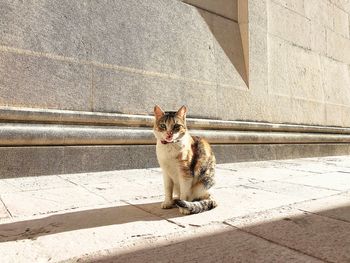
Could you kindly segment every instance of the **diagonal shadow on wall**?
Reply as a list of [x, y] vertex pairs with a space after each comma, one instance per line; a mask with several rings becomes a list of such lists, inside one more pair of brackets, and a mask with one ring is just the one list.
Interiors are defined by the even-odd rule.
[[[229, 74], [233, 74], [235, 69], [248, 87], [248, 38], [247, 7], [245, 8], [247, 4], [245, 0], [231, 0], [209, 1], [202, 1], [188, 0], [184, 2], [193, 6], [196, 7], [198, 12], [206, 23], [212, 34], [215, 42], [214, 46], [214, 50], [218, 65], [218, 69]], [[239, 23], [238, 18], [242, 19], [242, 23]], [[228, 61], [230, 65], [225, 65]]]

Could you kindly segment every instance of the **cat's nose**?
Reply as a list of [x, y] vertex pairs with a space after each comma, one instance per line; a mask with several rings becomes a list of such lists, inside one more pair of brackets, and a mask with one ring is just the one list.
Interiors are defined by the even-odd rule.
[[168, 131], [167, 134], [168, 135], [170, 136], [174, 134], [173, 133], [172, 131]]

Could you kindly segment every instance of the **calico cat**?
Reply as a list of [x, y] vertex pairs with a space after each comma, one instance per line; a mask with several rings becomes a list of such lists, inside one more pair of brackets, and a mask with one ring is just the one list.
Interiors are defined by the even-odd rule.
[[198, 213], [209, 210], [217, 206], [216, 202], [212, 199], [208, 189], [214, 185], [214, 177], [216, 160], [214, 155], [208, 142], [201, 138], [197, 137], [192, 137], [187, 130], [186, 121], [186, 114], [187, 110], [184, 105], [176, 112], [164, 112], [157, 104], [154, 108], [155, 119], [153, 131], [157, 140], [156, 151], [158, 161], [163, 172], [165, 199], [161, 206], [164, 209], [171, 208], [176, 204], [182, 214], [191, 214]]

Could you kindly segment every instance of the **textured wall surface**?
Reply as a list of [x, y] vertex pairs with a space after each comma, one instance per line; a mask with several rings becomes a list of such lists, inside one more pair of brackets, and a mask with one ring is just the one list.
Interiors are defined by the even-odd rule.
[[[60, 0], [1, 0], [0, 5], [0, 116], [2, 145], [0, 149], [0, 176], [4, 177], [151, 167], [157, 166], [153, 145], [146, 145], [150, 140], [141, 143], [137, 132], [143, 129], [153, 138], [150, 127], [137, 128], [133, 120], [142, 117], [124, 114], [150, 115], [155, 104], [160, 104], [164, 109], [175, 110], [185, 103], [189, 108], [189, 116], [201, 118], [200, 124], [210, 120], [244, 120], [246, 125], [254, 127], [267, 126], [260, 122], [271, 122], [274, 128], [282, 127], [281, 123], [292, 123], [298, 129], [285, 131], [283, 140], [276, 140], [276, 129], [259, 130], [259, 136], [245, 139], [249, 129], [239, 128], [241, 136], [235, 136], [238, 122], [231, 122], [230, 135], [219, 141], [214, 127], [209, 125], [201, 127], [203, 134], [215, 134], [214, 149], [220, 162], [245, 161], [327, 155], [349, 154], [348, 134], [333, 134], [335, 129], [328, 126], [350, 127], [350, 45], [349, 32], [350, 0], [344, 0], [168, 0], [84, 0], [80, 1]], [[317, 140], [319, 134], [314, 129], [322, 132], [327, 140]], [[112, 131], [112, 138], [107, 131], [102, 135], [94, 130]], [[99, 125], [116, 126], [101, 129]], [[73, 125], [74, 135], [69, 128], [68, 124]], [[327, 127], [307, 127], [307, 125], [318, 125]], [[292, 140], [300, 135], [303, 140]], [[118, 133], [120, 127], [127, 132]], [[56, 130], [61, 137], [56, 140]], [[82, 124], [91, 125], [90, 129]]]
[[340, 125], [349, 126], [350, 86], [350, 52], [349, 25], [350, 1], [344, 0], [298, 0], [294, 1], [276, 0], [269, 0], [268, 5], [268, 31], [269, 93], [277, 97], [291, 98], [295, 103], [294, 110], [297, 117], [295, 121], [302, 120], [309, 122], [332, 125]]
[[[35, 107], [147, 114], [157, 102], [168, 107], [176, 107], [183, 104], [191, 105], [192, 114], [217, 118], [217, 89], [223, 86], [233, 89], [238, 88], [247, 89], [246, 85], [213, 35], [210, 26], [220, 38], [220, 42], [234, 41], [229, 52], [239, 55], [243, 52], [235, 52], [235, 46], [241, 47], [240, 38], [236, 40], [230, 36], [240, 36], [237, 23], [181, 2], [172, 0], [88, 1], [47, 1], [1, 1], [0, 6], [1, 29], [0, 34], [0, 62], [1, 80], [0, 105]], [[225, 23], [232, 24], [227, 31]], [[226, 31], [221, 33], [221, 24]]]
[[[350, 52], [349, 25], [350, 3], [346, 0], [246, 0], [232, 1], [226, 0], [214, 1], [142, 0], [114, 1], [43, 1], [15, 1], [5, 0], [0, 2], [0, 106], [9, 106], [143, 114], [150, 114], [155, 102], [168, 109], [175, 109], [186, 103], [189, 107], [191, 116], [229, 120], [247, 120], [304, 124], [350, 126]], [[248, 1], [248, 14], [242, 18], [242, 6]]]

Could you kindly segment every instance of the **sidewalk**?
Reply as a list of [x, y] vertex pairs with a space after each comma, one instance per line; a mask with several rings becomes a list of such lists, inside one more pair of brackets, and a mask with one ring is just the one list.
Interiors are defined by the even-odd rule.
[[165, 210], [160, 209], [163, 191], [161, 169], [149, 169], [32, 177], [25, 177], [0, 180], [0, 262], [7, 262], [202, 262], [350, 262], [350, 156], [316, 158], [228, 164], [217, 165], [217, 183], [212, 193], [220, 205], [215, 209], [201, 214], [182, 216], [177, 209]]

